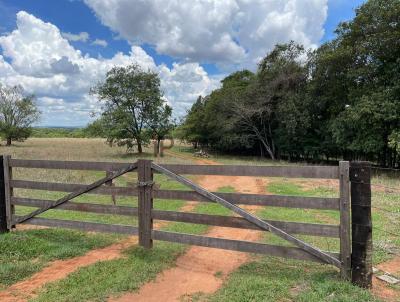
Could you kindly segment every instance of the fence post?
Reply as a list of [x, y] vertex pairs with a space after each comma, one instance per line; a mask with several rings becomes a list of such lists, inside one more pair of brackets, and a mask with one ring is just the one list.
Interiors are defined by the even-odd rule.
[[147, 248], [152, 248], [153, 243], [152, 241], [152, 237], [153, 221], [152, 217], [153, 199], [152, 189], [153, 181], [153, 174], [150, 160], [145, 160], [139, 159], [138, 162], [138, 208], [139, 230], [139, 242], [140, 246]]
[[351, 237], [350, 214], [350, 190], [349, 161], [339, 161], [339, 169], [340, 197], [340, 252], [342, 265], [341, 268], [341, 277], [346, 280], [351, 280]]
[[3, 169], [4, 161], [4, 160], [3, 156], [0, 156], [0, 233], [4, 233], [9, 231], [8, 227], [7, 226], [7, 218], [5, 190], [4, 167]]
[[352, 271], [352, 283], [363, 288], [372, 288], [372, 229], [371, 206], [371, 166], [369, 162], [352, 162], [350, 166], [351, 196], [352, 224], [352, 257], [351, 261]]

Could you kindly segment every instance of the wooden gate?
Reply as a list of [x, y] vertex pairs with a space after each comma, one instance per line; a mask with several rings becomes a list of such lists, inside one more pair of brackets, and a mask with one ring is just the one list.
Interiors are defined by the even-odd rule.
[[[159, 165], [147, 160], [139, 160], [136, 164], [118, 163], [63, 161], [12, 159], [6, 155], [3, 162], [4, 172], [1, 176], [4, 180], [4, 197], [6, 208], [7, 230], [20, 223], [29, 224], [138, 235], [140, 245], [150, 249], [153, 240], [159, 240], [246, 252], [266, 254], [281, 257], [313, 261], [330, 264], [339, 268], [343, 278], [349, 279], [351, 274], [351, 266], [349, 162], [340, 162], [339, 166], [243, 166], [217, 165], [173, 165], [169, 164]], [[321, 179], [339, 179], [340, 195], [334, 198], [209, 192], [182, 175], [214, 175], [293, 178]], [[238, 240], [179, 233], [153, 229], [153, 220], [173, 221], [217, 226], [268, 231], [290, 242], [294, 247], [282, 246]], [[340, 211], [340, 225], [263, 220], [244, 210], [238, 205], [255, 205], [262, 206]], [[89, 185], [19, 180], [12, 177], [12, 168], [87, 170], [107, 172], [107, 176]], [[113, 214], [129, 216], [138, 216], [138, 226], [120, 225], [44, 218], [36, 216], [49, 209], [58, 209], [106, 214]], [[153, 209], [153, 199], [182, 200], [205, 202], [217, 202], [240, 216], [226, 216], [159, 210]], [[138, 196], [138, 207], [75, 202], [70, 200], [84, 193], [117, 196]], [[334, 253], [321, 250], [295, 237], [296, 234], [335, 238], [340, 238], [340, 253]], [[15, 196], [12, 191], [17, 188], [66, 192], [70, 193], [55, 201]], [[161, 173], [189, 187], [190, 191], [160, 189], [154, 185], [153, 173]], [[138, 182], [130, 186], [105, 186], [109, 181], [137, 168]], [[24, 216], [14, 215], [14, 205], [37, 207], [38, 209]], [[0, 202], [0, 226], [2, 219]]]

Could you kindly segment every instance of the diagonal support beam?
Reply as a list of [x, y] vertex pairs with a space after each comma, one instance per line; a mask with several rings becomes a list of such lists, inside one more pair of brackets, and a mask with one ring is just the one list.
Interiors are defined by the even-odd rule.
[[308, 244], [263, 220], [255, 216], [241, 208], [210, 192], [194, 183], [188, 179], [180, 175], [176, 174], [161, 166], [154, 163], [152, 163], [152, 168], [157, 171], [164, 174], [173, 179], [191, 188], [199, 194], [231, 210], [257, 226], [274, 234], [295, 245], [309, 253], [319, 258], [325, 262], [333, 265], [337, 267], [341, 267], [341, 263], [340, 260], [323, 251]]
[[50, 209], [55, 208], [68, 201], [92, 190], [104, 184], [109, 181], [114, 179], [120, 176], [137, 168], [137, 163], [129, 165], [125, 168], [115, 172], [111, 173], [105, 177], [77, 191], [72, 192], [50, 204], [42, 208], [36, 210], [31, 213], [24, 216], [19, 217], [13, 222], [16, 224], [24, 222]]

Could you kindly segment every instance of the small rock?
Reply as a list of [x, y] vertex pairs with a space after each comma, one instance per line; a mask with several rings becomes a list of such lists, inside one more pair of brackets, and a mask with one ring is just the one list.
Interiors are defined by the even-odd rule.
[[379, 272], [379, 269], [378, 269], [374, 267], [371, 269], [373, 270], [373, 274], [375, 274]]
[[378, 276], [377, 278], [383, 281], [393, 285], [400, 283], [400, 280], [396, 279], [396, 278], [389, 275], [383, 274], [385, 275]]

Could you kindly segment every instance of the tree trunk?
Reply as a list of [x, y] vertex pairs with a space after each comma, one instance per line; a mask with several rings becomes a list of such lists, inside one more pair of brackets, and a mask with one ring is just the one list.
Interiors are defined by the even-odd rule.
[[142, 149], [142, 142], [139, 140], [137, 140], [138, 153], [141, 154], [143, 152]]
[[11, 137], [7, 137], [7, 141], [6, 144], [7, 146], [11, 146], [12, 141]]

